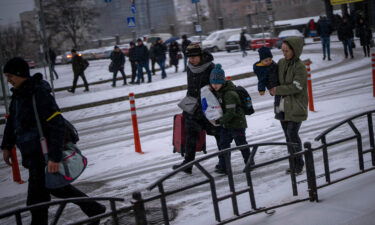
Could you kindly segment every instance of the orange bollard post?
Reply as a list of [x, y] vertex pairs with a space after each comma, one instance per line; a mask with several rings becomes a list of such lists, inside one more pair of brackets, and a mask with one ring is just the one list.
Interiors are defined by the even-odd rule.
[[131, 113], [133, 129], [134, 138], [135, 148], [135, 152], [142, 154], [144, 154], [144, 152], [142, 152], [140, 141], [140, 137], [139, 135], [137, 118], [136, 111], [135, 102], [135, 98], [134, 93], [130, 93], [129, 96], [130, 105], [131, 109]]
[[373, 89], [373, 97], [375, 97], [375, 53], [372, 53], [372, 73]]
[[16, 148], [14, 146], [11, 151], [11, 155], [12, 169], [13, 178], [14, 182], [16, 182], [20, 184], [24, 183], [24, 182], [21, 178], [19, 166], [17, 158]]
[[308, 100], [309, 110], [311, 111], [315, 111], [314, 109], [314, 105], [313, 96], [312, 87], [311, 74], [310, 63], [306, 63], [306, 68], [308, 75], [307, 85], [308, 91]]

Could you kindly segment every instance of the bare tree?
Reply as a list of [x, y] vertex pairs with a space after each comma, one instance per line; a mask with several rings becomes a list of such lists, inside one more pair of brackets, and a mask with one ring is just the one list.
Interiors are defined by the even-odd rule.
[[0, 27], [0, 56], [1, 64], [4, 64], [8, 60], [13, 57], [22, 55], [22, 51], [24, 44], [24, 36], [21, 30], [21, 28], [17, 27], [7, 26], [9, 27]]
[[43, 2], [46, 24], [46, 28], [49, 35], [53, 36], [57, 36], [62, 35], [62, 37], [71, 40], [74, 48], [77, 48], [85, 42], [92, 32], [97, 31], [95, 24], [95, 20], [99, 15], [96, 9], [92, 6], [91, 6], [89, 1], [85, 0], [49, 0]]

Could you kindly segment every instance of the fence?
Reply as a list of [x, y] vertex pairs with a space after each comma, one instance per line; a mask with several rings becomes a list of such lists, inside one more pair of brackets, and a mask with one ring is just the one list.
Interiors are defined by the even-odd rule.
[[[288, 146], [292, 147], [296, 144], [290, 143], [262, 143], [239, 146], [212, 153], [189, 163], [177, 169], [162, 177], [147, 187], [147, 190], [152, 190], [157, 187], [159, 194], [143, 199], [140, 192], [133, 193], [133, 199], [130, 205], [116, 210], [115, 201], [124, 201], [120, 198], [99, 198], [69, 199], [40, 204], [11, 211], [0, 215], [0, 220], [7, 217], [15, 216], [17, 224], [22, 224], [21, 217], [21, 213], [39, 207], [54, 205], [59, 204], [60, 206], [51, 224], [56, 224], [66, 204], [70, 202], [100, 200], [109, 200], [111, 205], [111, 212], [102, 214], [97, 216], [72, 223], [72, 225], [84, 224], [100, 218], [112, 217], [114, 224], [118, 224], [117, 214], [131, 211], [134, 212], [135, 224], [139, 225], [143, 225], [147, 224], [147, 218], [145, 205], [153, 201], [160, 201], [163, 216], [164, 224], [170, 224], [166, 197], [191, 189], [205, 185], [209, 185], [210, 189], [216, 224], [226, 224], [244, 217], [264, 212], [271, 213], [273, 209], [293, 204], [304, 201], [318, 202], [318, 190], [322, 188], [344, 180], [349, 178], [375, 169], [375, 155], [373, 123], [372, 118], [375, 110], [359, 114], [340, 122], [323, 132], [315, 138], [315, 141], [320, 141], [321, 145], [317, 147], [313, 147], [309, 142], [304, 143], [304, 151], [296, 153], [290, 152], [288, 156], [282, 157], [257, 164], [251, 164], [251, 157], [248, 161], [243, 171], [246, 177], [247, 187], [241, 190], [237, 190], [234, 182], [231, 161], [226, 157], [228, 183], [230, 192], [224, 195], [218, 196], [214, 177], [202, 166], [202, 162], [222, 154], [226, 155], [231, 152], [237, 151], [245, 147], [251, 148], [251, 155], [253, 158], [259, 147], [270, 146]], [[308, 189], [308, 197], [296, 199], [280, 204], [263, 207], [258, 207], [254, 190], [252, 172], [258, 168], [265, 167], [278, 162], [288, 160], [291, 169], [290, 178], [293, 196], [298, 196], [298, 191], [296, 179], [296, 175], [294, 171], [294, 156], [303, 155], [305, 160], [306, 168], [306, 178]], [[336, 180], [331, 180], [328, 154], [330, 147], [352, 140], [356, 140], [358, 156], [359, 171]], [[195, 166], [198, 170], [202, 172], [204, 179], [195, 183], [171, 190], [165, 190], [164, 182], [170, 179], [180, 172], [191, 166]], [[326, 183], [318, 186], [315, 171], [314, 152], [322, 151]], [[370, 148], [363, 151], [363, 136], [352, 120], [367, 118]], [[348, 137], [333, 141], [327, 141], [328, 135], [343, 125], [349, 125], [354, 134]], [[233, 216], [223, 220], [220, 213], [219, 202], [227, 199], [231, 200], [233, 212]], [[249, 194], [251, 209], [240, 214], [238, 208], [237, 196], [245, 193]], [[371, 167], [365, 168], [363, 156], [369, 152], [371, 155]]]

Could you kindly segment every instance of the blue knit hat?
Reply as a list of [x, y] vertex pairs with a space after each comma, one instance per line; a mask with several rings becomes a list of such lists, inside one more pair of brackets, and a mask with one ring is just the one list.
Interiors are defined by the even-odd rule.
[[268, 47], [264, 47], [264, 46], [260, 48], [259, 49], [258, 51], [260, 59], [261, 60], [268, 58], [272, 58], [273, 56], [269, 48]]
[[210, 78], [210, 83], [213, 84], [224, 84], [225, 82], [225, 73], [223, 69], [222, 71], [222, 67], [221, 64], [216, 64], [214, 69], [211, 71]]

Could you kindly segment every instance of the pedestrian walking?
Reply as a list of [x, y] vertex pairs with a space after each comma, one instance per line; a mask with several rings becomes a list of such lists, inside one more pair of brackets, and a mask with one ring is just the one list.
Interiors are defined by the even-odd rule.
[[188, 56], [186, 55], [186, 51], [187, 47], [191, 44], [191, 41], [187, 39], [187, 36], [186, 35], [182, 35], [182, 43], [181, 45], [182, 51], [184, 58], [184, 68], [183, 72], [186, 72], [187, 70], [187, 64]]
[[126, 77], [124, 70], [125, 60], [125, 56], [124, 54], [118, 46], [114, 46], [114, 49], [111, 54], [110, 57], [113, 69], [113, 74], [112, 87], [116, 87], [117, 73], [120, 72], [123, 78], [123, 85], [125, 85], [127, 84]]
[[152, 75], [155, 75], [156, 73], [155, 66], [156, 62], [155, 51], [155, 46], [156, 42], [153, 43], [152, 42], [149, 50], [149, 55], [151, 62], [151, 69]]
[[[203, 113], [201, 105], [200, 90], [203, 87], [209, 84], [209, 79], [211, 71], [214, 67], [213, 61], [214, 59], [211, 53], [202, 50], [198, 43], [191, 43], [186, 49], [186, 56], [190, 59], [187, 68], [187, 96], [197, 99], [197, 107], [191, 115], [185, 111], [183, 113], [185, 120], [185, 132], [186, 136], [185, 157], [182, 163], [174, 165], [172, 169], [176, 169], [194, 160], [195, 159], [196, 147], [201, 130], [205, 130], [208, 135], [212, 135], [215, 137], [218, 148], [219, 148], [219, 133], [217, 128], [207, 120]], [[191, 174], [193, 172], [191, 167], [184, 170], [185, 173]]]
[[167, 76], [165, 69], [166, 55], [167, 48], [163, 41], [159, 36], [156, 40], [156, 42], [154, 48], [154, 52], [156, 61], [159, 66], [161, 71], [161, 75], [162, 79], [166, 78]]
[[[26, 203], [28, 206], [51, 201], [51, 195], [60, 198], [68, 198], [87, 197], [87, 195], [73, 186], [69, 184], [63, 187], [54, 189], [49, 189], [45, 187], [45, 172], [54, 173], [58, 171], [60, 163], [62, 160], [62, 151], [65, 147], [64, 139], [66, 128], [65, 121], [61, 114], [54, 98], [51, 93], [51, 88], [48, 82], [44, 81], [42, 74], [38, 73], [31, 77], [27, 62], [21, 58], [13, 58], [6, 63], [3, 70], [8, 82], [13, 86], [11, 101], [9, 109], [9, 116], [6, 122], [1, 148], [3, 152], [4, 161], [11, 166], [11, 149], [16, 145], [21, 152], [22, 160], [22, 165], [28, 170], [29, 174], [27, 197]], [[86, 202], [75, 202], [87, 216], [92, 217], [105, 212], [105, 206], [93, 201]], [[41, 147], [37, 124], [33, 107], [33, 98], [35, 98], [36, 106], [41, 123], [43, 131], [46, 135], [49, 152], [48, 153], [48, 161], [45, 160]], [[31, 225], [48, 225], [48, 207], [31, 209]], [[95, 225], [99, 225], [100, 221], [98, 220], [88, 224]]]
[[[225, 73], [220, 64], [216, 64], [210, 75], [210, 84], [214, 94], [217, 98], [223, 111], [223, 116], [219, 119], [215, 121], [210, 121], [213, 123], [219, 125], [220, 132], [219, 143], [219, 150], [229, 149], [232, 141], [235, 141], [236, 146], [247, 145], [246, 134], [247, 123], [243, 109], [241, 107], [241, 100], [235, 89], [235, 85], [230, 81], [225, 81]], [[226, 159], [230, 160], [230, 154], [223, 154], [218, 156], [219, 158], [219, 163], [215, 167], [215, 172], [222, 174], [227, 174]], [[246, 165], [250, 155], [250, 151], [249, 147], [240, 149]]]
[[321, 16], [317, 24], [317, 30], [318, 34], [320, 37], [322, 45], [323, 53], [323, 60], [325, 60], [327, 56], [329, 61], [331, 60], [330, 53], [330, 37], [333, 30], [331, 23], [327, 18], [326, 16]]
[[137, 74], [136, 55], [135, 57], [135, 44], [133, 41], [129, 43], [130, 46], [128, 54], [129, 60], [131, 65], [131, 69], [132, 73], [131, 80], [130, 84], [134, 84]]
[[248, 41], [245, 35], [245, 31], [242, 31], [240, 35], [240, 42], [239, 42], [242, 53], [242, 57], [248, 56], [247, 55], [247, 54], [246, 50], [248, 46]]
[[310, 37], [315, 37], [317, 34], [317, 25], [314, 20], [315, 19], [310, 19], [306, 26], [305, 31], [305, 36]]
[[[278, 95], [282, 96], [279, 104], [275, 106], [275, 119], [279, 119], [286, 138], [286, 142], [296, 143], [298, 145], [293, 147], [288, 146], [288, 151], [291, 153], [296, 153], [302, 151], [302, 143], [299, 134], [299, 130], [302, 124], [307, 118], [308, 113], [307, 108], [308, 104], [307, 83], [307, 72], [304, 64], [300, 59], [303, 48], [303, 42], [300, 38], [294, 37], [289, 37], [284, 40], [282, 46], [282, 50], [284, 57], [278, 61], [278, 76], [280, 85], [271, 89], [270, 92], [273, 96]], [[303, 170], [304, 162], [302, 156], [300, 155], [294, 158], [294, 171], [299, 175]], [[285, 172], [289, 173], [291, 170], [290, 168]]]
[[176, 74], [178, 72], [179, 56], [180, 56], [179, 53], [180, 50], [177, 42], [175, 41], [174, 41], [170, 44], [169, 49], [170, 66], [171, 65], [175, 66], [175, 70]]
[[339, 26], [338, 31], [338, 37], [339, 39], [343, 44], [345, 56], [345, 58], [348, 58], [348, 53], [349, 53], [351, 58], [354, 58], [353, 52], [354, 42], [353, 40], [354, 36], [353, 31], [353, 27], [349, 20], [345, 15], [342, 20], [342, 22]]
[[141, 39], [137, 39], [137, 45], [135, 48], [135, 54], [137, 69], [138, 71], [137, 75], [137, 79], [136, 84], [140, 84], [140, 82], [144, 82], [143, 69], [144, 67], [148, 76], [148, 83], [150, 83], [152, 82], [151, 73], [149, 69], [149, 52], [146, 46], [144, 45], [142, 40]]
[[370, 50], [371, 44], [373, 41], [372, 31], [368, 24], [363, 20], [365, 19], [360, 18], [359, 21], [358, 27], [356, 31], [356, 36], [360, 38], [360, 45], [363, 47], [364, 57], [370, 57]]
[[83, 80], [85, 88], [84, 92], [90, 91], [89, 90], [89, 86], [85, 76], [84, 72], [89, 65], [88, 61], [84, 59], [79, 55], [75, 49], [73, 49], [71, 50], [72, 56], [72, 67], [74, 75], [73, 83], [72, 88], [67, 91], [73, 93], [74, 93], [77, 85], [78, 78], [81, 77], [82, 81]]
[[55, 52], [50, 48], [49, 51], [49, 60], [51, 68], [52, 73], [55, 74], [56, 79], [59, 79], [59, 77], [55, 69], [56, 61], [56, 57], [57, 57]]

